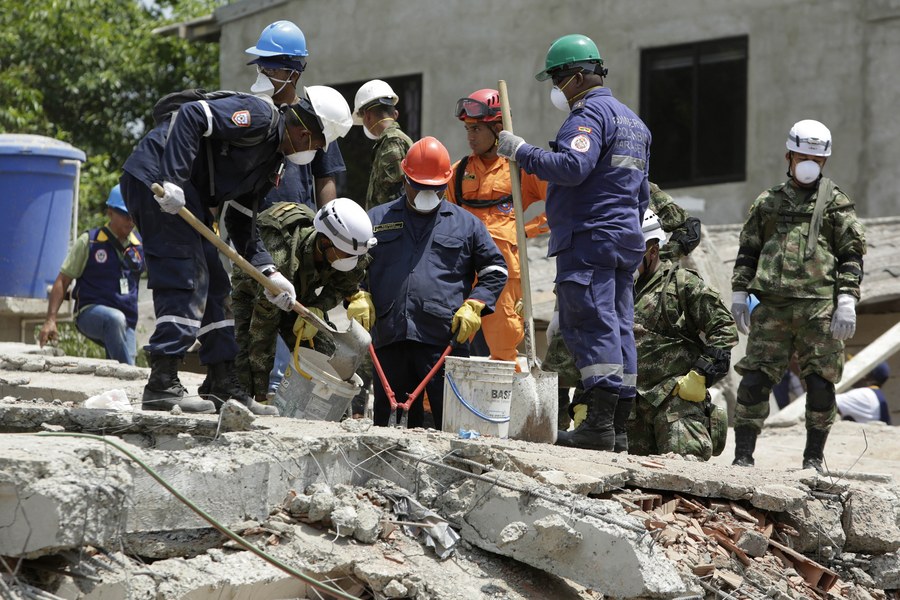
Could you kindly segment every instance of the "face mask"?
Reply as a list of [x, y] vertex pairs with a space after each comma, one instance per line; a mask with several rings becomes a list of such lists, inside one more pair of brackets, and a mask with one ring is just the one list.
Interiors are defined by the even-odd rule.
[[427, 213], [436, 209], [442, 200], [434, 190], [422, 190], [415, 196], [414, 204], [417, 210]]
[[358, 256], [350, 256], [352, 257], [338, 259], [330, 263], [331, 267], [338, 271], [345, 272], [351, 271], [357, 266], [358, 262]]
[[562, 90], [571, 82], [575, 75], [573, 75], [561, 88], [557, 86], [553, 86], [550, 93], [550, 100], [554, 107], [564, 112], [570, 112], [571, 109], [568, 100]]
[[364, 125], [362, 126], [364, 134], [368, 139], [373, 140], [378, 140], [380, 136], [374, 134]]
[[257, 79], [251, 87], [250, 89], [253, 94], [258, 94], [272, 96], [275, 90], [274, 86], [268, 77], [262, 73], [258, 73]]
[[821, 167], [815, 161], [809, 160], [805, 160], [795, 164], [793, 177], [799, 182], [805, 184], [810, 184], [817, 180], [821, 173]]
[[286, 158], [292, 163], [298, 165], [306, 165], [312, 162], [316, 154], [316, 150], [309, 150], [305, 151], [297, 152], [286, 155]]

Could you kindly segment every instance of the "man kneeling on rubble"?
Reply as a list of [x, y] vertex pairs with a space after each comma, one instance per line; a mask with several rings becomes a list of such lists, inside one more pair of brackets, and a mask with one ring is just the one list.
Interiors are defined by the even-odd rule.
[[637, 398], [627, 422], [626, 448], [619, 448], [620, 437], [617, 432], [617, 449], [640, 455], [673, 453], [696, 456], [704, 460], [722, 452], [727, 432], [727, 418], [724, 411], [711, 403], [707, 388], [727, 374], [730, 366], [730, 350], [737, 342], [737, 331], [729, 310], [724, 304], [718, 292], [708, 286], [697, 273], [660, 259], [660, 248], [666, 243], [666, 235], [655, 213], [647, 209], [643, 222], [643, 232], [647, 250], [638, 268], [635, 286], [635, 335], [638, 359]]

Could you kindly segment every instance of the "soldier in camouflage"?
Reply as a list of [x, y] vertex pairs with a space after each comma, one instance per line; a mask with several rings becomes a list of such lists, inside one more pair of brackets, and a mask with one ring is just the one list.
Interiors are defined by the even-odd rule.
[[[712, 424], [713, 408], [707, 389], [727, 374], [730, 367], [730, 350], [737, 342], [737, 332], [732, 317], [717, 291], [709, 287], [697, 273], [660, 258], [666, 245], [666, 235], [656, 215], [648, 209], [642, 226], [648, 249], [639, 267], [635, 288], [635, 335], [638, 357], [637, 398], [627, 424], [627, 439], [617, 429], [616, 450], [641, 455], [673, 453], [696, 456], [707, 461], [714, 453]], [[717, 440], [716, 448], [720, 452], [725, 440]]]
[[[287, 202], [277, 203], [258, 215], [260, 237], [272, 256], [276, 268], [295, 285], [298, 301], [311, 311], [322, 317], [340, 303], [351, 300], [357, 293], [371, 258], [365, 252], [372, 237], [371, 223], [362, 208], [352, 200], [340, 197], [330, 202], [315, 214], [305, 205]], [[276, 336], [280, 334], [290, 348], [294, 348], [299, 340], [309, 343], [318, 351], [328, 354], [333, 353], [333, 345], [329, 337], [318, 332], [295, 314], [283, 311], [272, 303], [263, 301], [263, 288], [246, 274], [236, 271], [232, 279], [236, 337], [239, 349], [235, 364], [241, 384], [260, 401], [265, 399], [270, 375], [274, 362]], [[349, 230], [332, 229], [326, 226], [334, 210], [340, 210]], [[354, 255], [347, 242], [356, 238], [362, 254]], [[357, 218], [361, 225], [354, 229], [352, 216]]]
[[399, 99], [388, 83], [381, 80], [372, 80], [362, 85], [356, 94], [353, 114], [354, 124], [361, 125], [366, 137], [376, 141], [373, 150], [373, 161], [367, 191], [365, 209], [367, 210], [398, 198], [402, 192], [403, 173], [399, 165], [412, 145], [412, 141], [401, 129], [397, 121], [399, 114], [396, 108]]
[[[692, 217], [683, 209], [675, 203], [672, 197], [651, 181], [649, 209], [655, 213], [662, 224], [663, 229], [669, 236], [668, 242], [661, 251], [660, 259], [675, 261], [693, 251], [700, 242], [701, 225], [699, 219]], [[542, 367], [557, 372], [559, 381], [559, 409], [558, 426], [561, 431], [567, 430], [572, 422], [569, 413], [569, 389], [574, 387], [576, 397], [581, 391], [581, 376], [574, 363], [574, 358], [566, 347], [562, 336], [558, 331], [558, 312], [554, 312], [553, 318], [547, 330], [548, 347]]]
[[[835, 414], [835, 384], [842, 376], [845, 340], [853, 336], [856, 324], [855, 304], [858, 299], [866, 244], [863, 226], [857, 219], [852, 201], [820, 172], [832, 150], [831, 132], [819, 121], [803, 120], [793, 125], [786, 142], [789, 180], [762, 193], [753, 203], [740, 236], [740, 245], [732, 276], [732, 311], [739, 330], [749, 335], [746, 356], [734, 366], [741, 377], [734, 423], [736, 447], [733, 465], [752, 466], [756, 439], [769, 412], [769, 394], [774, 383], [780, 380], [795, 350], [807, 390], [806, 413], [807, 438], [802, 467], [823, 470], [824, 448]], [[751, 323], [747, 294], [754, 293], [759, 299]]]

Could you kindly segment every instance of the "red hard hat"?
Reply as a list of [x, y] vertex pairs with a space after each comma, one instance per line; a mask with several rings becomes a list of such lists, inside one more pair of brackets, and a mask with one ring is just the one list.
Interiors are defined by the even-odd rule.
[[449, 153], [442, 143], [434, 137], [427, 136], [414, 143], [401, 163], [402, 170], [410, 180], [423, 185], [436, 186], [444, 185], [451, 179], [452, 173]]
[[502, 117], [501, 113], [499, 92], [494, 89], [486, 88], [474, 92], [467, 97], [458, 100], [455, 114], [458, 119], [466, 121], [478, 121], [489, 122], [500, 121]]

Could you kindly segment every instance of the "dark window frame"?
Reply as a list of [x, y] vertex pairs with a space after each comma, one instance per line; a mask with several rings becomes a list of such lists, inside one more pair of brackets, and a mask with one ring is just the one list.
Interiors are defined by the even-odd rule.
[[[640, 114], [651, 130], [654, 142], [651, 148], [650, 174], [651, 180], [666, 188], [708, 185], [746, 181], [747, 165], [747, 144], [749, 87], [747, 82], [749, 57], [749, 35], [741, 35], [642, 49], [640, 63]], [[704, 149], [699, 147], [699, 140], [703, 137], [700, 133], [704, 126], [700, 114], [700, 90], [703, 83], [699, 74], [703, 56], [730, 44], [732, 51], [743, 53], [742, 59], [735, 60], [738, 76], [742, 80], [744, 93], [741, 105], [735, 107], [734, 119], [742, 124], [726, 134], [733, 139], [734, 147], [740, 149], [736, 160], [740, 166], [726, 173], [711, 175], [701, 175], [699, 166], [704, 156]], [[667, 135], [665, 127], [653, 123], [654, 102], [665, 101], [662, 97], [652, 98], [651, 78], [659, 61], [676, 58], [679, 54], [682, 60], [689, 59], [690, 63], [692, 82], [690, 94], [691, 116], [689, 125], [691, 141], [689, 151], [690, 172], [684, 177], [654, 177], [654, 164], [666, 158], [654, 152], [657, 140]], [[705, 127], [714, 127], [713, 123]]]

